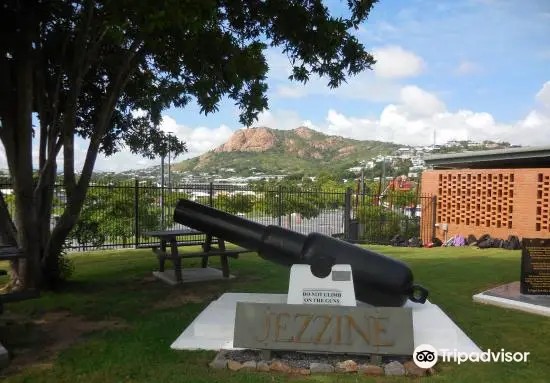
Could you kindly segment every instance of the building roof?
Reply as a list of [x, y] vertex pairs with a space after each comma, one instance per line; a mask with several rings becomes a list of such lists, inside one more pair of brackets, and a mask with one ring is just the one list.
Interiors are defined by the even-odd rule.
[[495, 168], [550, 168], [550, 146], [544, 147], [525, 147], [477, 151], [447, 154], [431, 155], [424, 158], [426, 166], [436, 169], [443, 169], [466, 168], [476, 169]]

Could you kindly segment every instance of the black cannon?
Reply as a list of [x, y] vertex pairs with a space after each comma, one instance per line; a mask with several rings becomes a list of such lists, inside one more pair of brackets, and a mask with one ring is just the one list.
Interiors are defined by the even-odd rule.
[[314, 275], [322, 279], [329, 275], [334, 264], [350, 264], [352, 271], [356, 299], [374, 306], [399, 307], [404, 305], [409, 298], [412, 302], [425, 303], [429, 291], [421, 286], [414, 284], [412, 270], [403, 262], [332, 237], [317, 233], [305, 235], [277, 226], [267, 226], [185, 199], [180, 199], [174, 211], [174, 221], [181, 224], [257, 252], [262, 258], [272, 262], [290, 267], [294, 264], [309, 264]]

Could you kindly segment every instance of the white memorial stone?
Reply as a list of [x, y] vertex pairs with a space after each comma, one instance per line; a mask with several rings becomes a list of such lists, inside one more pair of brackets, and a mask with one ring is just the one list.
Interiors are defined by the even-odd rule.
[[[171, 348], [177, 350], [218, 350], [223, 349], [236, 350], [233, 346], [234, 325], [237, 302], [273, 303], [278, 304], [286, 302], [288, 298], [286, 294], [229, 293], [225, 293], [218, 300], [214, 301], [191, 323], [184, 330], [176, 340], [172, 343]], [[429, 344], [439, 350], [445, 349], [468, 353], [481, 351], [475, 343], [437, 306], [428, 301], [424, 305], [408, 301], [404, 307], [410, 307], [413, 313], [414, 339], [415, 347], [424, 344]], [[365, 305], [359, 302], [358, 306]]]
[[300, 264], [291, 266], [288, 293], [287, 304], [308, 304], [325, 305], [356, 306], [356, 301], [352, 275], [352, 270], [350, 265], [334, 265], [330, 274], [324, 278], [318, 278], [311, 273], [311, 269], [309, 265]]
[[[365, 303], [356, 301], [351, 269], [350, 265], [334, 265], [331, 274], [324, 278], [317, 278], [311, 272], [310, 265], [294, 265], [291, 269], [288, 294], [225, 293], [220, 298], [213, 302], [203, 311], [195, 319], [172, 344], [171, 348], [177, 350], [237, 350], [233, 345], [233, 340], [237, 302], [304, 304], [317, 304], [351, 306], [371, 306]], [[477, 345], [437, 306], [428, 301], [423, 304], [415, 303], [408, 300], [404, 307], [412, 308], [414, 339], [414, 345], [429, 344], [438, 350], [445, 349], [468, 353], [481, 351]]]

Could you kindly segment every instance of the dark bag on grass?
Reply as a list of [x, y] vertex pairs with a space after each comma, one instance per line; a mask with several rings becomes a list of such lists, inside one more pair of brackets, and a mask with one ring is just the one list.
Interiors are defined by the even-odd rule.
[[489, 248], [493, 247], [493, 241], [490, 237], [479, 241], [478, 242], [477, 246], [481, 249]]
[[432, 241], [433, 247], [441, 247], [443, 243], [442, 242], [439, 238], [435, 237], [431, 239], [433, 240]]
[[491, 239], [490, 235], [489, 234], [485, 234], [483, 235], [479, 238], [477, 242], [479, 243]]
[[397, 234], [398, 235], [393, 236], [390, 242], [391, 245], [394, 246], [398, 247], [399, 246], [404, 246], [403, 243], [406, 242], [401, 235]]
[[493, 244], [492, 248], [504, 248], [505, 241], [501, 239], [494, 239], [492, 244]]
[[508, 240], [507, 239], [505, 248], [511, 250], [517, 250], [521, 249], [521, 242], [518, 237], [514, 235], [509, 235]]
[[414, 247], [423, 247], [421, 239], [417, 237], [412, 237], [409, 241], [409, 246]]
[[467, 244], [470, 245], [471, 245], [477, 242], [477, 238], [472, 234], [470, 234], [467, 238]]

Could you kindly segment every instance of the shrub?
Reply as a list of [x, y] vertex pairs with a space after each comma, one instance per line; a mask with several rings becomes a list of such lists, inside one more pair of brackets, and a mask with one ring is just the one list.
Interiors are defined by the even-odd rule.
[[58, 260], [59, 273], [59, 277], [63, 282], [68, 280], [72, 277], [75, 268], [73, 260], [67, 257], [67, 250], [65, 246], [62, 250]]
[[411, 218], [400, 212], [392, 211], [380, 206], [363, 206], [358, 211], [357, 218], [362, 227], [362, 232], [359, 233], [361, 239], [384, 243], [389, 243], [392, 238], [398, 234], [408, 238], [418, 236], [420, 226], [417, 218]]

